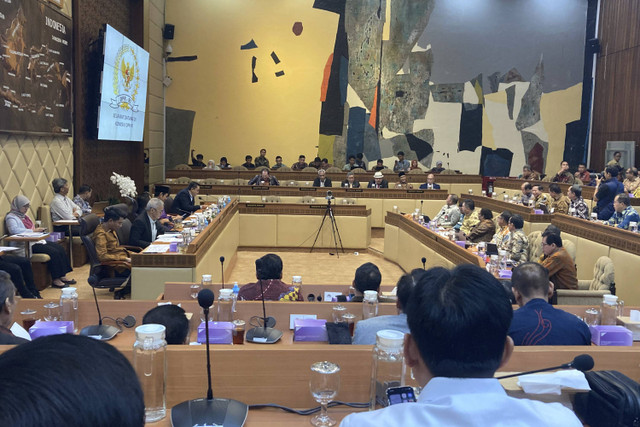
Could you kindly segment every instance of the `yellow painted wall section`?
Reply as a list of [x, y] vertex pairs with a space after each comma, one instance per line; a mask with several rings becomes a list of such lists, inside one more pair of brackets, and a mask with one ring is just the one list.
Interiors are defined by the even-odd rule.
[[[319, 123], [321, 106], [320, 97], [325, 64], [334, 47], [338, 18], [336, 14], [312, 8], [313, 0], [166, 0], [166, 22], [175, 25], [175, 39], [171, 41], [174, 56], [197, 55], [198, 59], [192, 62], [175, 62], [167, 64], [167, 74], [174, 80], [166, 92], [166, 106], [196, 111], [191, 146], [207, 160], [226, 156], [232, 165], [243, 164], [246, 153], [256, 157], [262, 147], [267, 148], [267, 157], [274, 164], [276, 155], [281, 155], [285, 164], [292, 165], [301, 153], [312, 159], [317, 154]], [[252, 84], [251, 63], [253, 55], [257, 57], [256, 71], [259, 81]], [[303, 30], [300, 36], [293, 34], [292, 27], [296, 21], [302, 22]], [[240, 50], [240, 46], [252, 40], [258, 45], [256, 49]], [[270, 56], [274, 51], [281, 62], [276, 65]], [[276, 78], [275, 73], [282, 70], [286, 74]]]

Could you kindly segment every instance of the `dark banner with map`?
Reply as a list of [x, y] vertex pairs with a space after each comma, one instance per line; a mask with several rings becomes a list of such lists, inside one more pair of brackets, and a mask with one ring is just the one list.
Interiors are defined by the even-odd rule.
[[5, 132], [72, 135], [72, 92], [71, 88], [72, 76], [72, 23], [70, 19], [48, 5], [37, 0], [0, 0], [0, 131]]

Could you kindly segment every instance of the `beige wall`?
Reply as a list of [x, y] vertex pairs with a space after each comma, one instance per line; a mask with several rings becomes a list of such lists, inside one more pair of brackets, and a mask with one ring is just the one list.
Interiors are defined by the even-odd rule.
[[[72, 186], [73, 168], [73, 138], [46, 136], [40, 136], [0, 133], [0, 185], [2, 190], [0, 194], [0, 216], [4, 217], [10, 209], [10, 204], [15, 195], [22, 194], [29, 198], [31, 202], [31, 207], [29, 213], [32, 219], [36, 218], [37, 208], [44, 203], [50, 203], [53, 196], [53, 191], [50, 184], [52, 179], [56, 177], [66, 178]], [[65, 1], [62, 11], [65, 15], [71, 16], [71, 1]], [[74, 192], [72, 187], [70, 193]]]
[[[175, 25], [175, 38], [172, 42], [173, 56], [198, 55], [197, 61], [168, 63], [167, 72], [174, 82], [166, 90], [166, 106], [196, 111], [191, 147], [203, 154], [206, 160], [227, 156], [232, 165], [243, 163], [246, 153], [255, 157], [262, 146], [268, 149], [267, 157], [273, 162], [276, 155], [282, 155], [286, 164], [292, 164], [301, 153], [313, 157], [317, 151], [321, 102], [320, 96], [325, 64], [333, 49], [337, 27], [338, 15], [312, 8], [313, 0], [188, 0], [167, 0], [166, 5], [166, 22]], [[251, 84], [251, 56], [257, 56], [256, 74], [260, 80]], [[293, 34], [292, 27], [297, 20], [303, 23], [303, 33], [298, 37]], [[239, 50], [252, 39], [257, 43], [258, 49]], [[276, 65], [270, 57], [273, 50], [282, 62]], [[283, 69], [285, 76], [275, 78], [275, 72]]]

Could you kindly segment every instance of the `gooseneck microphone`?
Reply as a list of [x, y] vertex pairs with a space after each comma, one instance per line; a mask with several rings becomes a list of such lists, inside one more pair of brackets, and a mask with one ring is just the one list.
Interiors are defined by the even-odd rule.
[[495, 379], [502, 379], [541, 372], [543, 372], [560, 369], [576, 369], [582, 372], [591, 370], [594, 366], [594, 361], [591, 355], [586, 354], [582, 354], [575, 357], [571, 362], [563, 364], [559, 366], [529, 371], [498, 377]]
[[225, 286], [224, 269], [224, 264], [225, 258], [224, 256], [220, 256], [219, 261], [220, 259], [221, 267], [221, 276], [222, 284], [222, 288], [223, 290]]
[[208, 384], [207, 397], [189, 400], [181, 403], [173, 407], [171, 411], [171, 420], [172, 426], [187, 427], [191, 427], [197, 425], [215, 425], [235, 427], [242, 427], [246, 421], [249, 407], [245, 404], [236, 400], [220, 398], [213, 398], [211, 378], [209, 327], [209, 308], [213, 305], [214, 299], [214, 293], [209, 289], [202, 289], [198, 294], [198, 304], [202, 307], [205, 318], [206, 351], [207, 355], [207, 370]]
[[422, 257], [421, 260], [421, 261], [423, 265], [423, 269], [426, 270], [426, 259], [427, 261], [426, 257]]
[[246, 336], [246, 340], [253, 343], [272, 344], [276, 343], [282, 336], [283, 332], [274, 328], [276, 323], [274, 317], [266, 317], [266, 311], [264, 294], [263, 281], [262, 279], [258, 279], [261, 289], [261, 297], [263, 313], [262, 319], [263, 323], [263, 327], [257, 326], [247, 331]]
[[[79, 335], [88, 336], [104, 341], [107, 341], [113, 338], [120, 332], [120, 328], [110, 325], [103, 325], [101, 313], [98, 302], [94, 285], [98, 280], [97, 276], [91, 275], [88, 280], [91, 285], [98, 315], [98, 324], [84, 327], [79, 333]], [[129, 279], [122, 284], [126, 285]], [[133, 320], [133, 324], [135, 324], [135, 317]], [[128, 318], [126, 322], [129, 322]]]

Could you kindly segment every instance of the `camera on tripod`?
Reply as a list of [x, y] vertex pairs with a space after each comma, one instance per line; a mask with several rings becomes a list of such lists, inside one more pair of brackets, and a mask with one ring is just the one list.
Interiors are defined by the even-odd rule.
[[328, 190], [325, 198], [328, 200], [334, 199], [333, 198], [332, 191], [330, 190]]

